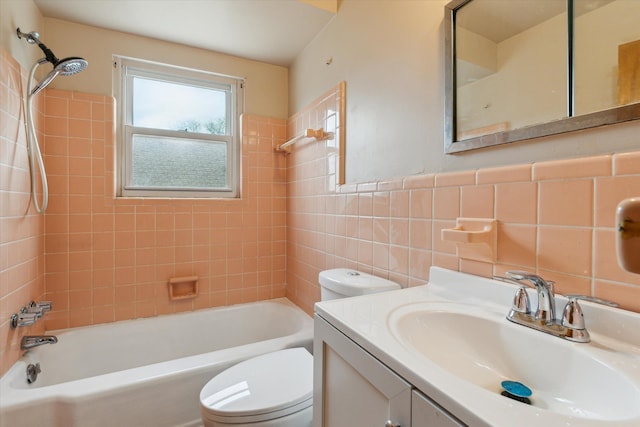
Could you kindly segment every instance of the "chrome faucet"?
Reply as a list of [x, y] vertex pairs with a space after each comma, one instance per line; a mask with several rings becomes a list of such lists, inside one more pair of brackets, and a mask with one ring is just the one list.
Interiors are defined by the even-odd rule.
[[54, 336], [50, 336], [45, 335], [41, 336], [23, 336], [21, 342], [21, 350], [27, 350], [46, 344], [55, 344], [59, 340]]
[[538, 304], [535, 315], [535, 318], [550, 323], [554, 322], [556, 317], [555, 302], [555, 297], [553, 287], [553, 282], [544, 280], [542, 277], [534, 274], [522, 271], [509, 271], [506, 273], [507, 277], [519, 281], [527, 281], [533, 284], [537, 292]]
[[10, 326], [13, 330], [18, 327], [32, 326], [38, 320], [47, 312], [51, 311], [52, 307], [52, 303], [49, 301], [43, 301], [39, 302], [31, 301], [30, 305], [21, 308], [19, 312], [12, 315], [10, 319]]
[[[590, 343], [590, 336], [585, 326], [582, 310], [576, 297], [571, 298], [564, 309], [562, 319], [556, 319], [555, 300], [552, 281], [548, 281], [534, 274], [521, 271], [508, 271], [505, 277], [494, 276], [495, 279], [514, 284], [519, 286], [514, 299], [512, 307], [506, 317], [509, 321], [575, 342]], [[538, 298], [536, 311], [532, 314], [530, 307], [528, 295], [522, 281], [530, 282], [536, 289]]]

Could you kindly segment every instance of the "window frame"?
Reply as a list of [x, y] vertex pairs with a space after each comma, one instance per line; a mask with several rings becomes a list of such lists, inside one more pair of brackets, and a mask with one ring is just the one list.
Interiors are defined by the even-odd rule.
[[[118, 122], [116, 128], [116, 197], [173, 198], [240, 198], [240, 177], [241, 167], [240, 118], [243, 112], [244, 96], [244, 79], [236, 77], [127, 57], [114, 55], [113, 60], [114, 71], [113, 78], [114, 96], [116, 100], [116, 115]], [[131, 183], [133, 169], [133, 139], [134, 135], [203, 142], [224, 143], [227, 147], [227, 186], [213, 188], [135, 187]], [[172, 83], [182, 84], [209, 89], [228, 91], [226, 98], [226, 135], [222, 135], [144, 127], [133, 125], [133, 81], [135, 77], [151, 79]]]

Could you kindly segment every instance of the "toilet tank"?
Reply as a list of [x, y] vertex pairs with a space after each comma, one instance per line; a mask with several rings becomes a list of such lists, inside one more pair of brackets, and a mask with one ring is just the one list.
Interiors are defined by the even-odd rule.
[[402, 288], [397, 283], [369, 274], [346, 268], [338, 268], [319, 272], [319, 283], [321, 287], [321, 301], [329, 300], [394, 290]]

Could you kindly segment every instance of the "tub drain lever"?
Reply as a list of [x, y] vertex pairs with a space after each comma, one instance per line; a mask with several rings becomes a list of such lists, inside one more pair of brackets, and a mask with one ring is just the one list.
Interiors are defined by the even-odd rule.
[[37, 380], [38, 374], [42, 372], [41, 371], [40, 364], [36, 362], [35, 366], [34, 364], [29, 364], [26, 369], [27, 382], [30, 384], [35, 382]]

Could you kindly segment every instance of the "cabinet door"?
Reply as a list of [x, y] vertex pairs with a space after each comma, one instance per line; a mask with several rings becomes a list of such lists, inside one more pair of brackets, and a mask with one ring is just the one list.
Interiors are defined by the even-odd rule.
[[411, 427], [411, 385], [402, 379], [355, 343], [316, 314], [314, 325], [314, 400], [313, 405], [314, 427], [385, 427], [389, 420], [396, 427]]
[[413, 427], [463, 427], [465, 426], [424, 395], [421, 393], [414, 390], [412, 393], [412, 419]]

